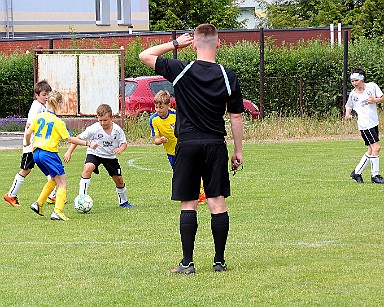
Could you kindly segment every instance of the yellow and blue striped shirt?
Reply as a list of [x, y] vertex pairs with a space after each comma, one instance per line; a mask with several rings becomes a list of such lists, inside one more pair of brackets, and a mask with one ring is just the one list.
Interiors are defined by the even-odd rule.
[[165, 118], [160, 117], [158, 113], [153, 114], [150, 118], [151, 135], [160, 137], [164, 136], [168, 139], [168, 143], [163, 143], [164, 148], [167, 154], [175, 156], [175, 150], [177, 139], [174, 134], [175, 125], [176, 121], [176, 111], [173, 109], [168, 109], [168, 116]]

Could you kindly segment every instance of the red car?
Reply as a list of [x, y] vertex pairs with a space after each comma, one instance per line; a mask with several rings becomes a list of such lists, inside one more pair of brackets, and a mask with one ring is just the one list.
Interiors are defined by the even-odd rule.
[[[161, 90], [167, 90], [171, 96], [171, 107], [175, 109], [175, 101], [173, 85], [162, 76], [140, 76], [142, 77], [130, 78], [125, 78], [125, 114], [129, 117], [135, 117], [143, 113], [155, 113], [153, 100], [156, 93]], [[253, 119], [257, 119], [259, 116], [259, 111], [256, 105], [249, 100], [243, 99], [243, 103], [246, 115]]]

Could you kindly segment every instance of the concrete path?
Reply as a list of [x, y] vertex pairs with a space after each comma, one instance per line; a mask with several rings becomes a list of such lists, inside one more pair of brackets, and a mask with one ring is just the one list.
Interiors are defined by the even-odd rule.
[[0, 150], [13, 149], [22, 149], [23, 137], [23, 133], [21, 132], [0, 132]]

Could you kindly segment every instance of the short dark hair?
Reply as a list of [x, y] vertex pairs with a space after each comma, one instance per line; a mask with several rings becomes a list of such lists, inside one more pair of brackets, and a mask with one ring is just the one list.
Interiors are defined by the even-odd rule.
[[45, 79], [36, 83], [34, 87], [34, 93], [38, 95], [42, 92], [40, 91], [46, 91], [48, 93], [52, 91], [52, 89], [51, 87]]
[[218, 41], [218, 32], [215, 26], [211, 24], [201, 24], [196, 28], [194, 32], [195, 44], [199, 46], [200, 47], [215, 47]]

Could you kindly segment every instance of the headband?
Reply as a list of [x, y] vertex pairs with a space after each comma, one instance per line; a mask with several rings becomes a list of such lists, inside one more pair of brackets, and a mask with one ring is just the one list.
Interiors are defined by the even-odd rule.
[[364, 75], [357, 73], [352, 73], [350, 76], [351, 81], [353, 79], [363, 80], [362, 81], [365, 79], [364, 76]]

